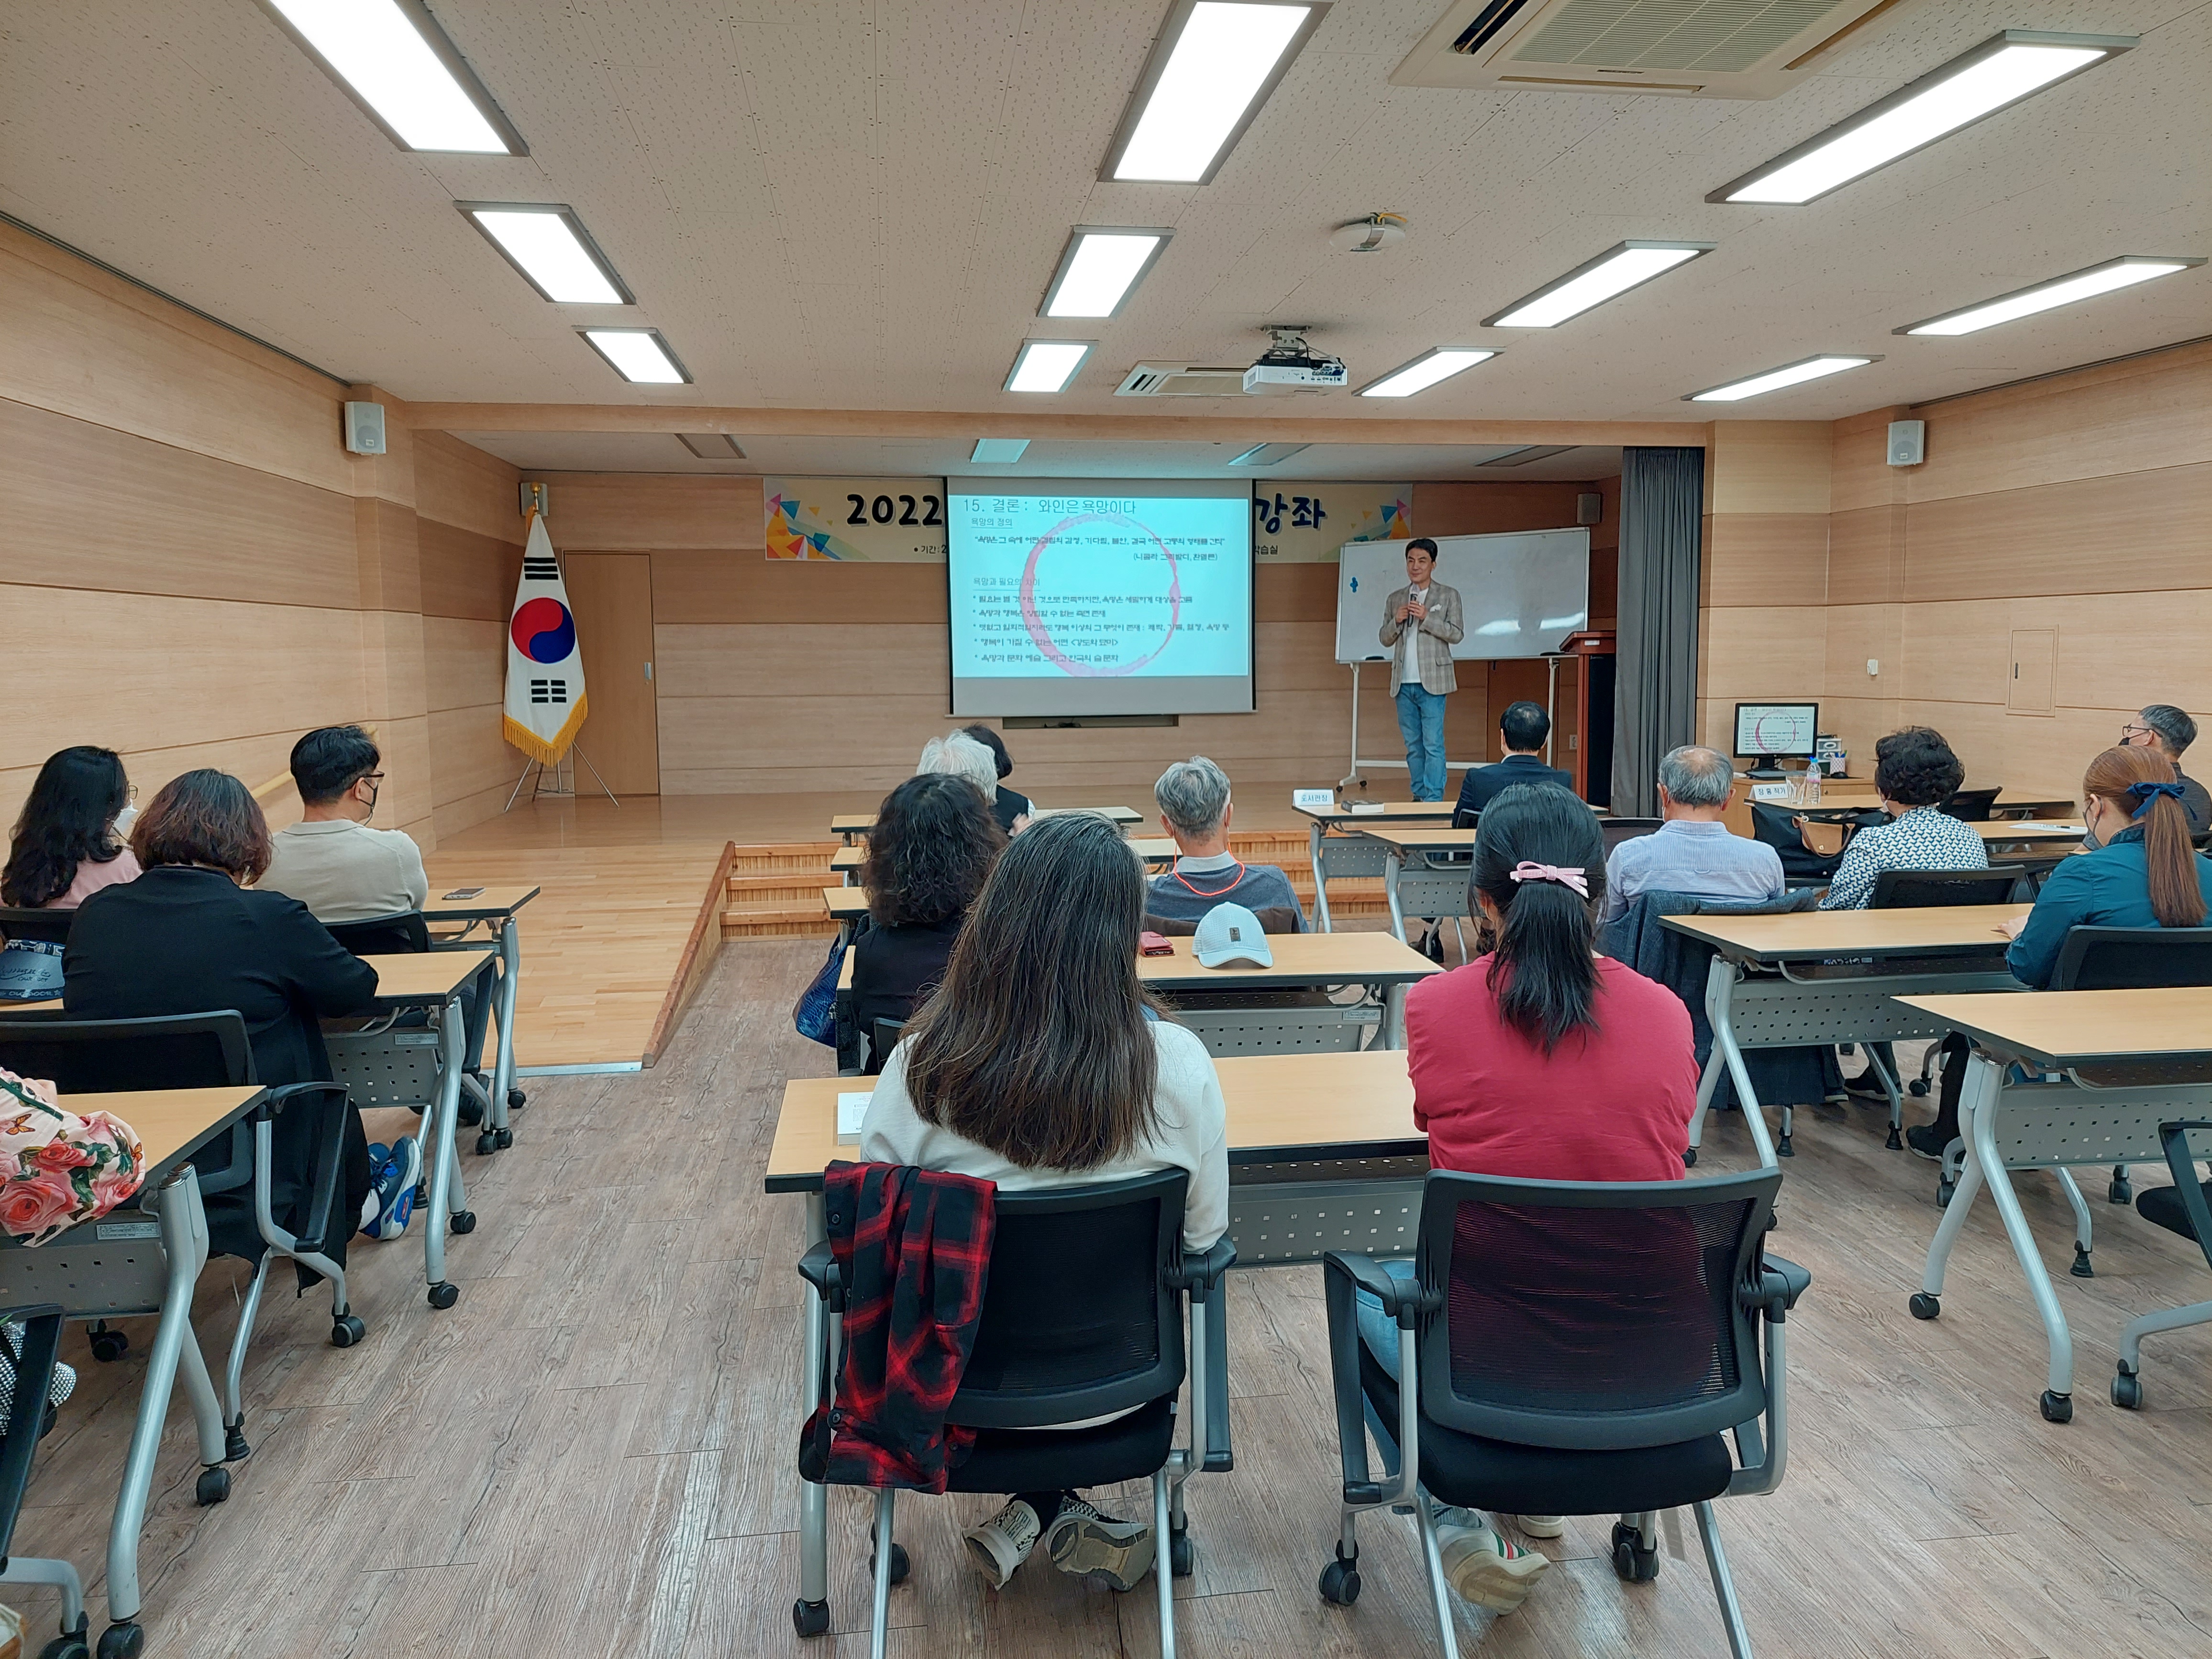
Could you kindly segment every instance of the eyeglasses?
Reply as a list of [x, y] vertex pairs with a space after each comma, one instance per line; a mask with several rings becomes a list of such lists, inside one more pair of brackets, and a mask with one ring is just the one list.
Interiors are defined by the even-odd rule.
[[2139, 735], [2155, 735], [2154, 729], [2137, 724], [2129, 724], [2123, 726], [2120, 731], [2120, 741], [2124, 745], [2132, 737]]
[[379, 785], [384, 781], [386, 775], [380, 772], [374, 772], [364, 775], [356, 781], [365, 781]]
[[139, 787], [134, 784], [129, 784], [127, 787], [127, 803], [135, 805], [139, 796]]

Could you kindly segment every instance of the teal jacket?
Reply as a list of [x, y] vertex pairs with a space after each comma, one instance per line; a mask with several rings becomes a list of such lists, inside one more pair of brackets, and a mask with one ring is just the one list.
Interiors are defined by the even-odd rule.
[[[2006, 963], [2015, 978], [2033, 989], [2047, 988], [2069, 929], [2077, 926], [2148, 927], [2160, 925], [2149, 903], [2143, 830], [2137, 826], [2124, 831], [2097, 850], [2063, 860], [2044, 884], [2025, 929], [2008, 948]], [[2198, 854], [2193, 860], [2208, 907], [2212, 907], [2212, 860]]]

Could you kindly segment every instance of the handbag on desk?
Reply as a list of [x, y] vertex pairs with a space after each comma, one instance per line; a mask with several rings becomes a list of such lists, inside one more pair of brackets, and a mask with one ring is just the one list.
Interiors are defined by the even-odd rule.
[[836, 995], [842, 963], [844, 944], [842, 938], [833, 941], [823, 966], [794, 1003], [793, 1012], [793, 1027], [802, 1036], [835, 1048], [838, 1044], [836, 1010]]

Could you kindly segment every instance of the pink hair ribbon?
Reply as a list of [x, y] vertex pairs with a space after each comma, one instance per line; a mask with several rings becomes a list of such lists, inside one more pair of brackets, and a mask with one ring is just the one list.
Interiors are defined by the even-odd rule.
[[1583, 867], [1560, 867], [1523, 860], [1509, 872], [1515, 882], [1545, 881], [1556, 882], [1566, 886], [1586, 899], [1589, 892]]

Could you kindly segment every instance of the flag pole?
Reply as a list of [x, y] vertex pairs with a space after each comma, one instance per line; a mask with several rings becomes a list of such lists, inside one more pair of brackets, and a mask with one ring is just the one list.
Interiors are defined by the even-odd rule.
[[611, 802], [618, 807], [620, 804], [614, 793], [606, 785], [593, 763], [589, 761], [588, 756], [581, 748], [580, 744], [573, 744], [571, 751], [584, 761], [586, 767], [592, 771], [594, 778]]

